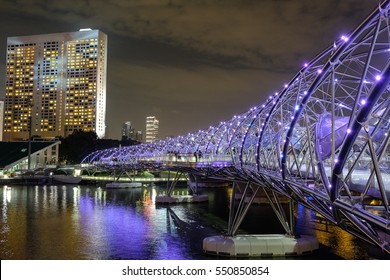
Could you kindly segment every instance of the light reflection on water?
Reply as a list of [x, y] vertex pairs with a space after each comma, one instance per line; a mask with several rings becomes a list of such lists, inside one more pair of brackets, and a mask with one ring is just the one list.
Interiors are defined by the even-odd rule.
[[[154, 202], [157, 194], [164, 192], [164, 188], [152, 187], [133, 189], [108, 189], [96, 186], [4, 186], [1, 195], [1, 210], [0, 255], [1, 259], [196, 259], [217, 258], [202, 254], [202, 242], [205, 237], [222, 234], [226, 230], [229, 202], [229, 189], [210, 189], [203, 191], [209, 195], [209, 202], [205, 203], [165, 206], [156, 206]], [[311, 211], [298, 206], [297, 213], [302, 218], [297, 221], [297, 229], [302, 233], [310, 233], [316, 235], [320, 242], [326, 246], [319, 254], [306, 258], [331, 258], [364, 259], [371, 258], [367, 253], [366, 244], [338, 228], [325, 223]], [[280, 233], [281, 227], [273, 216], [270, 206], [254, 206], [249, 212], [242, 225], [241, 233]], [[181, 194], [185, 194], [187, 189], [176, 189]]]
[[[13, 187], [3, 187], [2, 197], [1, 242], [1, 259], [185, 259], [202, 258], [201, 245], [204, 237], [221, 233], [221, 229], [211, 228], [205, 230], [191, 205], [181, 205], [166, 207], [156, 207], [154, 201], [158, 191], [158, 187], [130, 189], [107, 190], [101, 187], [89, 186], [17, 186]], [[197, 239], [192, 238], [190, 234], [197, 234]], [[208, 207], [204, 205], [200, 208]]]

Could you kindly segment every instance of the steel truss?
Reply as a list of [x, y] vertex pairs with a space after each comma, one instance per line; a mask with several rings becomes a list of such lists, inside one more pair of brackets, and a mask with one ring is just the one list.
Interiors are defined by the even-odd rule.
[[[181, 167], [190, 173], [242, 181], [253, 182], [265, 188], [267, 193], [280, 193], [316, 211], [328, 220], [338, 225], [349, 232], [380, 247], [390, 253], [390, 108], [390, 32], [389, 15], [390, 1], [383, 1], [356, 29], [337, 40], [301, 69], [281, 91], [271, 94], [265, 102], [227, 121], [198, 132], [141, 145], [98, 151], [87, 156], [82, 162], [92, 164], [121, 164], [138, 169], [147, 167], [173, 169]], [[233, 213], [229, 221], [229, 234], [235, 233], [243, 214], [247, 211], [246, 206], [239, 205], [238, 216]], [[285, 231], [293, 234], [291, 224]], [[248, 188], [257, 188], [249, 183]]]

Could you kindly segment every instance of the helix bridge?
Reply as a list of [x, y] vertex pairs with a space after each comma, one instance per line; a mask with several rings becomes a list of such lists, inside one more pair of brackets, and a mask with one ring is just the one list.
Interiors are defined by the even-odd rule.
[[88, 155], [82, 162], [96, 167], [124, 170], [170, 170], [197, 178], [210, 178], [232, 182], [233, 195], [240, 193], [244, 196], [250, 196], [249, 200], [241, 200], [238, 206], [232, 204], [227, 235], [234, 236], [248, 208], [259, 190], [263, 191], [270, 201], [287, 234], [294, 235], [294, 225], [280, 209], [280, 197], [287, 197], [292, 203], [298, 203], [316, 212], [330, 222], [358, 237], [381, 248], [385, 252], [390, 254], [390, 140], [390, 1], [382, 1], [376, 9], [353, 31], [342, 36], [310, 61], [304, 64], [297, 74], [277, 92], [272, 93], [264, 102], [239, 115], [203, 130], [146, 144], [97, 151]]

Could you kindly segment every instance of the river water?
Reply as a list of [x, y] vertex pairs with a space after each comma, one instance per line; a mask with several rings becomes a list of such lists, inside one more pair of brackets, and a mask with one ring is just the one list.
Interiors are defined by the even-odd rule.
[[[77, 260], [86, 259], [90, 260], [129, 259], [147, 260], [152, 259], [173, 259], [177, 260], [190, 259], [215, 259], [219, 257], [202, 254], [202, 242], [205, 237], [223, 234], [227, 227], [231, 189], [225, 188], [204, 189], [203, 193], [209, 195], [209, 201], [204, 203], [163, 206], [156, 206], [154, 202], [156, 195], [165, 191], [165, 187], [153, 186], [135, 189], [108, 189], [99, 185], [59, 186], [3, 186], [0, 195], [1, 210], [0, 259]], [[339, 228], [328, 223], [315, 213], [297, 205], [298, 218], [296, 223], [297, 233], [315, 235], [320, 243], [320, 249], [316, 254], [300, 257], [306, 259], [390, 259], [376, 248], [358, 239]], [[269, 206], [255, 206], [251, 207], [238, 233], [283, 233], [283, 230]], [[175, 192], [182, 194], [187, 193], [185, 188], [176, 188]]]

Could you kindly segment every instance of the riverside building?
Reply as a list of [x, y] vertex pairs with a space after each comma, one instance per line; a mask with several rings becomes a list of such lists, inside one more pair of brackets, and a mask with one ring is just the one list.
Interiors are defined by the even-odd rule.
[[99, 138], [103, 138], [105, 133], [106, 87], [107, 53], [107, 35], [98, 30], [82, 29], [76, 32], [49, 34], [15, 37], [9, 37], [7, 41], [6, 80], [4, 114], [3, 141], [15, 141], [24, 140], [31, 136], [38, 136], [44, 139], [49, 139], [59, 136], [65, 137], [71, 134], [76, 130], [91, 131], [96, 132]]

